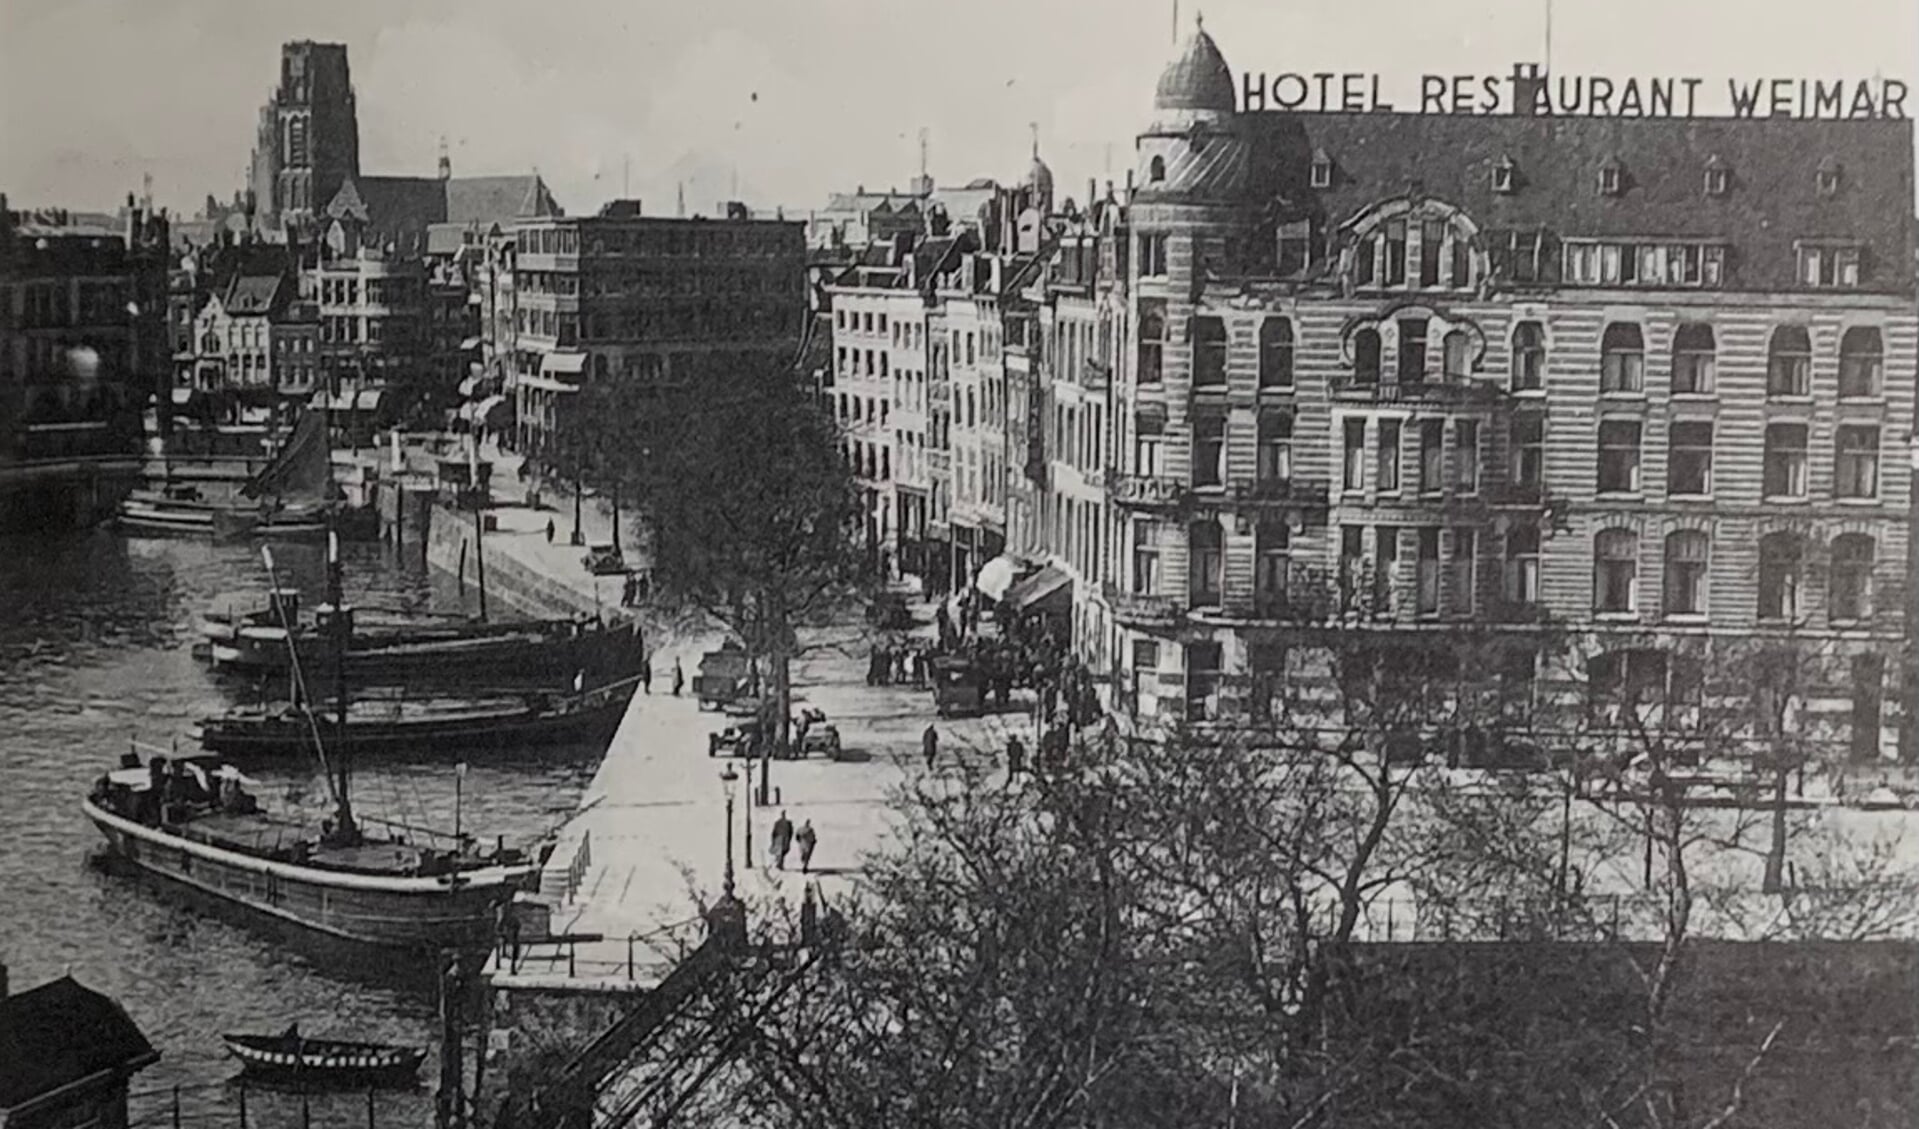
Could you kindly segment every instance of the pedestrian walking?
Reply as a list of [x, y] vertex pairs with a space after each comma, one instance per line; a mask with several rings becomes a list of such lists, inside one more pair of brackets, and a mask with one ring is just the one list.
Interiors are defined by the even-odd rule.
[[652, 678], [652, 667], [649, 655], [642, 658], [640, 674], [643, 692], [650, 695], [650, 686]]
[[809, 818], [799, 829], [794, 838], [798, 848], [802, 872], [810, 874], [810, 865], [817, 843], [817, 835]]
[[1007, 783], [1009, 787], [1024, 770], [1026, 755], [1024, 747], [1018, 736], [1014, 735], [1009, 738], [1007, 748]]
[[938, 749], [938, 735], [935, 727], [929, 724], [924, 731], [922, 737], [922, 747], [927, 771], [932, 772], [935, 768]]
[[549, 518], [545, 527], [545, 532], [546, 540], [549, 545], [553, 543], [556, 530], [554, 519]]
[[675, 657], [673, 672], [673, 696], [681, 696], [684, 684], [684, 675], [679, 660]]
[[783, 809], [771, 830], [771, 842], [776, 868], [783, 871], [786, 858], [793, 841], [794, 829], [786, 812]]

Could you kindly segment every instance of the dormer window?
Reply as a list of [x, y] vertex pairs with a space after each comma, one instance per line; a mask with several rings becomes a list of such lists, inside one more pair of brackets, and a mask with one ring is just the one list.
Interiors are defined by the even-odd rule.
[[1617, 161], [1608, 161], [1599, 169], [1598, 190], [1602, 195], [1617, 196], [1622, 192], [1623, 178], [1622, 168]]
[[1709, 161], [1706, 167], [1704, 189], [1707, 195], [1716, 197], [1725, 195], [1729, 189], [1730, 175], [1729, 170], [1715, 155]]
[[1313, 156], [1310, 169], [1310, 186], [1315, 189], [1325, 189], [1330, 187], [1332, 183], [1333, 165], [1330, 156], [1323, 150], [1316, 150]]
[[1159, 183], [1165, 181], [1166, 169], [1165, 161], [1162, 156], [1155, 155], [1150, 161], [1148, 169], [1148, 179], [1150, 183]]
[[1492, 188], [1497, 193], [1510, 193], [1515, 190], [1516, 174], [1516, 166], [1510, 157], [1502, 157], [1492, 170]]
[[1839, 165], [1831, 158], [1827, 157], [1821, 162], [1816, 171], [1816, 187], [1821, 196], [1834, 196], [1840, 187], [1841, 171]]

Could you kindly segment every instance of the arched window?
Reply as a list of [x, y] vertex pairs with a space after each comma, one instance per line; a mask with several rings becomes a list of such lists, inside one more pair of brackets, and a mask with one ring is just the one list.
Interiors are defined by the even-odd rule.
[[1853, 327], [1846, 331], [1841, 340], [1838, 382], [1840, 396], [1848, 398], [1868, 398], [1880, 395], [1883, 366], [1883, 345], [1880, 330], [1874, 327]]
[[1378, 384], [1380, 376], [1381, 340], [1377, 331], [1369, 328], [1358, 331], [1354, 338], [1354, 354], [1355, 382], [1363, 384]]
[[1217, 521], [1209, 520], [1193, 523], [1189, 530], [1189, 595], [1191, 605], [1195, 607], [1217, 606], [1220, 602], [1223, 588], [1223, 529]]
[[1283, 317], [1268, 317], [1261, 323], [1259, 339], [1259, 388], [1284, 388], [1293, 386], [1294, 333], [1290, 320]]
[[1160, 183], [1164, 181], [1166, 174], [1166, 166], [1163, 156], [1155, 155], [1149, 162], [1148, 177], [1149, 183]]
[[1601, 391], [1615, 393], [1638, 393], [1643, 391], [1644, 349], [1641, 328], [1635, 323], [1623, 322], [1606, 325], [1602, 339]]
[[1516, 325], [1512, 339], [1512, 386], [1515, 391], [1542, 389], [1546, 357], [1543, 331], [1538, 322], [1526, 321]]
[[1866, 534], [1844, 534], [1832, 542], [1828, 602], [1828, 618], [1835, 622], [1863, 620], [1872, 615], [1872, 575], [1876, 550], [1874, 539]]
[[1799, 615], [1799, 592], [1803, 553], [1800, 538], [1788, 532], [1773, 532], [1762, 537], [1759, 546], [1759, 586], [1757, 616], [1762, 620], [1793, 620]]
[[1788, 325], [1777, 328], [1772, 335], [1769, 346], [1767, 395], [1774, 397], [1803, 397], [1811, 394], [1811, 343], [1806, 329], [1801, 326]]
[[1600, 532], [1595, 539], [1594, 611], [1604, 613], [1631, 613], [1637, 610], [1636, 594], [1638, 553], [1637, 534], [1631, 530], [1613, 529]]
[[1710, 394], [1715, 387], [1716, 344], [1712, 326], [1701, 323], [1688, 323], [1680, 326], [1675, 335], [1673, 350], [1672, 392], [1682, 394]]
[[1447, 332], [1443, 340], [1443, 353], [1444, 375], [1448, 380], [1463, 378], [1469, 375], [1471, 367], [1470, 350], [1470, 339], [1464, 331], [1455, 329]]
[[1194, 354], [1193, 384], [1197, 387], [1214, 387], [1226, 384], [1227, 334], [1224, 322], [1218, 317], [1196, 316], [1189, 322]]
[[1665, 546], [1664, 611], [1667, 616], [1694, 616], [1707, 614], [1709, 537], [1704, 532], [1693, 530], [1680, 530], [1667, 535]]

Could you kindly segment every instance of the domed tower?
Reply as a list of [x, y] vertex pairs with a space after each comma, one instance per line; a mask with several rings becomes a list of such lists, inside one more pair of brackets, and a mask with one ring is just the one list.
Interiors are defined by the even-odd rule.
[[1036, 130], [1032, 147], [1031, 162], [1024, 186], [1027, 193], [1026, 206], [1036, 209], [1043, 215], [1051, 216], [1053, 210], [1054, 194], [1054, 181], [1052, 171], [1039, 155]]
[[1213, 39], [1196, 22], [1195, 31], [1161, 75], [1157, 83], [1152, 124], [1138, 139], [1138, 193], [1142, 202], [1161, 198], [1211, 202], [1233, 202], [1245, 191], [1249, 165], [1247, 147], [1238, 133], [1235, 85], [1229, 68]]

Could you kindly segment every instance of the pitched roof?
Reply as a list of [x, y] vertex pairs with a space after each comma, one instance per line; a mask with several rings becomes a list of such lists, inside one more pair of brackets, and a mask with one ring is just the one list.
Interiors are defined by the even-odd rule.
[[286, 288], [280, 275], [242, 275], [234, 279], [225, 297], [225, 305], [229, 314], [235, 316], [259, 316], [273, 313], [283, 306]]
[[[1239, 119], [1252, 145], [1252, 185], [1259, 196], [1277, 196], [1335, 226], [1411, 187], [1464, 209], [1482, 229], [1539, 228], [1564, 237], [1713, 238], [1734, 246], [1727, 282], [1736, 289], [1791, 288], [1797, 279], [1793, 241], [1809, 238], [1850, 238], [1868, 246], [1868, 277], [1910, 287], [1914, 140], [1910, 122], [1711, 118], [1664, 119], [1345, 113], [1253, 113]], [[1314, 190], [1309, 181], [1312, 154], [1322, 148], [1336, 170], [1331, 187]], [[1609, 156], [1618, 158], [1624, 190], [1613, 196], [1599, 192], [1598, 171]], [[1731, 175], [1729, 190], [1717, 196], [1705, 192], [1705, 170], [1715, 157]], [[1840, 188], [1830, 196], [1819, 191], [1815, 167], [1829, 161], [1842, 170]], [[1508, 157], [1515, 167], [1515, 191], [1495, 192], [1491, 169]]]
[[0, 1000], [0, 1110], [14, 1109], [70, 1083], [107, 1069], [138, 1069], [158, 1059], [155, 1050], [126, 1012], [112, 999], [83, 987], [70, 977], [65, 977]]
[[487, 224], [501, 222], [517, 217], [556, 216], [563, 214], [542, 178], [535, 174], [519, 176], [459, 177], [446, 180], [443, 222]]

